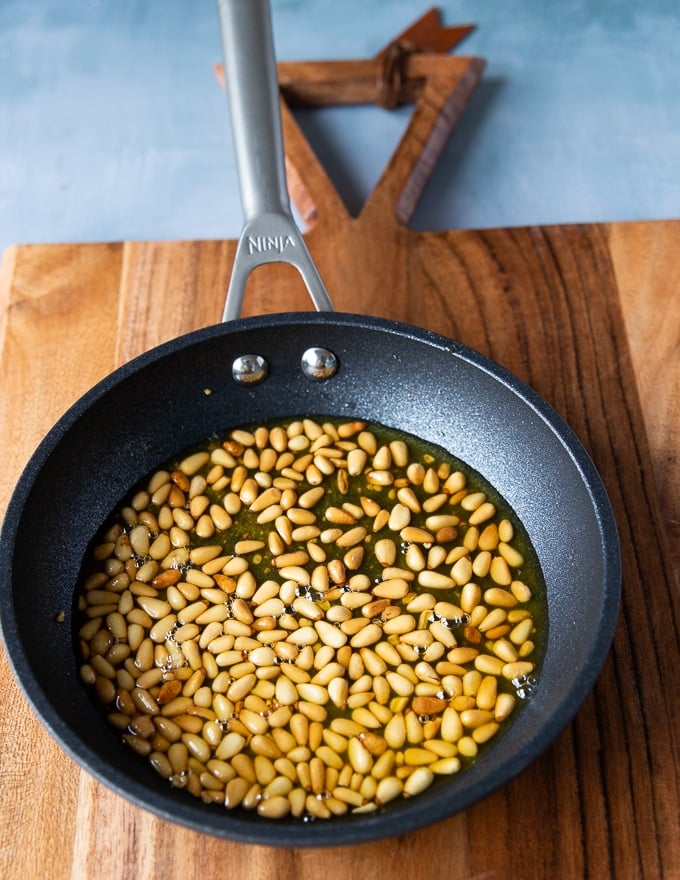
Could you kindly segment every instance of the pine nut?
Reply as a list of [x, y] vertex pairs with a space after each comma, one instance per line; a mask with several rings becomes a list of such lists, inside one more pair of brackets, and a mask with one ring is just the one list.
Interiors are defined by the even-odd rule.
[[372, 591], [373, 595], [379, 598], [385, 598], [391, 600], [396, 600], [403, 599], [409, 591], [409, 584], [402, 578], [389, 578], [376, 585]]
[[403, 792], [405, 796], [415, 796], [428, 788], [431, 784], [433, 779], [433, 775], [432, 771], [424, 767], [418, 767], [407, 778], [404, 783]]
[[257, 811], [259, 815], [269, 819], [277, 819], [285, 817], [289, 814], [291, 807], [290, 801], [287, 796], [281, 794], [279, 795], [271, 795], [260, 800], [257, 805]]
[[411, 614], [401, 614], [387, 621], [383, 626], [383, 631], [388, 634], [402, 634], [410, 632], [416, 627], [416, 620]]
[[511, 586], [511, 591], [519, 603], [520, 602], [525, 603], [531, 599], [532, 594], [531, 590], [527, 585], [520, 581], [512, 581]]
[[514, 662], [506, 663], [502, 669], [502, 673], [503, 677], [509, 680], [521, 679], [524, 676], [530, 675], [534, 668], [534, 664], [532, 662], [524, 661], [516, 661]]
[[436, 619], [429, 627], [430, 632], [436, 640], [442, 643], [445, 647], [452, 648], [456, 646], [456, 638], [452, 631], [440, 621]]
[[356, 649], [374, 644], [382, 638], [383, 633], [380, 627], [376, 624], [368, 624], [356, 633], [350, 640], [350, 646]]
[[527, 617], [516, 625], [512, 630], [509, 637], [511, 642], [516, 645], [521, 645], [528, 639], [532, 632], [534, 627], [534, 622], [531, 617]]
[[497, 721], [490, 721], [477, 727], [472, 732], [472, 737], [475, 743], [479, 744], [487, 742], [490, 739], [499, 731], [499, 725]]
[[512, 608], [517, 604], [517, 600], [510, 591], [495, 587], [492, 587], [484, 592], [484, 601], [489, 605], [507, 608]]
[[389, 566], [394, 564], [396, 557], [396, 546], [393, 540], [385, 538], [376, 542], [374, 550], [375, 557], [381, 565]]
[[152, 475], [98, 538], [93, 551], [94, 573], [84, 578], [79, 635], [84, 647], [80, 678], [106, 707], [106, 715], [132, 749], [147, 758], [160, 776], [207, 802], [255, 810], [265, 818], [301, 817], [327, 819], [352, 811], [358, 814], [426, 789], [436, 775], [457, 774], [501, 728], [519, 702], [515, 694], [536, 671], [534, 634], [540, 627], [527, 604], [537, 590], [514, 576], [525, 563], [525, 546], [517, 547], [513, 523], [460, 470], [428, 453], [418, 462], [406, 442], [367, 429], [366, 423], [308, 419], [234, 432], [216, 448], [193, 453]]
[[496, 608], [485, 616], [484, 616], [477, 625], [477, 627], [481, 633], [485, 633], [497, 626], [505, 622], [507, 618], [507, 613], [501, 608]]
[[410, 524], [411, 520], [411, 509], [402, 503], [398, 503], [391, 510], [388, 522], [388, 526], [392, 531], [399, 532]]
[[456, 583], [460, 586], [466, 585], [471, 580], [472, 574], [472, 565], [468, 557], [464, 556], [455, 563], [451, 570], [451, 576]]
[[438, 572], [425, 570], [420, 572], [418, 576], [418, 583], [423, 587], [427, 589], [442, 589], [444, 590], [453, 588], [456, 585], [454, 579]]
[[509, 586], [512, 581], [512, 576], [507, 561], [501, 556], [494, 556], [490, 565], [489, 573], [492, 579], [500, 586]]
[[470, 516], [468, 521], [472, 525], [477, 525], [486, 522], [494, 516], [496, 512], [495, 506], [489, 502], [484, 502], [478, 506]]
[[362, 542], [366, 535], [366, 529], [362, 526], [357, 526], [340, 535], [335, 542], [338, 547], [345, 548], [350, 548]]

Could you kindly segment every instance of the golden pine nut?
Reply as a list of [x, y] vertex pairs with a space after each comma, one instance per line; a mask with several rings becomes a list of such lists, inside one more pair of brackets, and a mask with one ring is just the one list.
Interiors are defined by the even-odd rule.
[[428, 454], [413, 462], [408, 444], [368, 430], [364, 422], [301, 421], [234, 431], [222, 445], [156, 472], [120, 512], [120, 523], [104, 530], [94, 551], [96, 570], [83, 587], [81, 637], [85, 652], [80, 675], [107, 706], [107, 714], [135, 750], [145, 754], [160, 775], [206, 801], [257, 810], [264, 817], [306, 816], [326, 819], [349, 811], [368, 812], [396, 798], [414, 796], [438, 775], [456, 774], [513, 712], [518, 699], [498, 685], [511, 680], [518, 689], [533, 671], [535, 615], [526, 605], [535, 590], [514, 576], [525, 556], [514, 544], [514, 526], [462, 472]]

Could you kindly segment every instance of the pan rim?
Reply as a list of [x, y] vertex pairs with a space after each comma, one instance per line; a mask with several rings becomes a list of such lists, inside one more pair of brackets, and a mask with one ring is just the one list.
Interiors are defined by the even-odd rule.
[[[388, 319], [347, 313], [293, 312], [239, 319], [227, 325], [218, 323], [181, 336], [148, 350], [107, 375], [72, 404], [45, 436], [29, 460], [10, 499], [0, 534], [0, 571], [11, 572], [16, 526], [33, 484], [48, 456], [79, 417], [112, 387], [159, 358], [208, 339], [252, 329], [309, 324], [321, 327], [331, 324], [382, 331], [427, 344], [459, 358], [499, 380], [542, 419], [566, 449], [588, 491], [600, 531], [599, 539], [603, 552], [603, 613], [581, 678], [527, 746], [502, 764], [500, 780], [490, 780], [468, 787], [453, 806], [443, 792], [438, 798], [416, 798], [399, 811], [400, 834], [442, 819], [470, 806], [511, 780], [544, 751], [573, 718], [594, 685], [609, 651], [618, 614], [621, 588], [621, 563], [616, 522], [602, 479], [578, 437], [562, 417], [532, 387], [492, 359], [465, 345], [432, 331]], [[174, 804], [172, 811], [151, 802], [147, 788], [109, 766], [104, 773], [98, 765], [102, 762], [75, 731], [57, 714], [33, 674], [20, 637], [11, 594], [4, 583], [0, 596], [0, 630], [12, 670], [27, 700], [55, 740], [81, 766], [119, 794], [164, 818], [202, 832], [243, 842], [277, 846], [311, 847], [365, 842], [391, 836], [382, 815], [363, 815], [361, 823], [333, 821], [326, 826], [319, 824], [290, 826], [257, 818], [256, 823], [230, 816], [223, 829], [214, 827], [194, 805]]]

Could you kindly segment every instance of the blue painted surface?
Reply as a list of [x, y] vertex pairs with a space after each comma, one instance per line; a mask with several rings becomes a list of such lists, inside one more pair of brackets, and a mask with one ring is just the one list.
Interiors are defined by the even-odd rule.
[[[236, 237], [241, 220], [226, 101], [211, 72], [221, 53], [214, 2], [199, 0], [0, 0], [0, 251], [10, 243]], [[531, 0], [443, 0], [438, 4], [446, 24], [475, 22], [479, 27], [457, 51], [487, 58], [486, 75], [419, 206], [414, 222], [418, 228], [477, 228], [538, 223], [680, 218], [680, 6], [676, 0], [564, 0], [560, 4]], [[369, 57], [429, 7], [429, 0], [272, 0], [278, 58], [289, 60]], [[356, 210], [372, 187], [406, 122], [408, 109], [390, 114], [373, 107], [307, 112], [303, 121], [349, 206]]]

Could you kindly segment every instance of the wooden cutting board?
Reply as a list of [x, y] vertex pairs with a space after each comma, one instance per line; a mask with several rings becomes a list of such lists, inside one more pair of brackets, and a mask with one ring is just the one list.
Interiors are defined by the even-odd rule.
[[[409, 218], [446, 135], [452, 129], [482, 70], [479, 60], [416, 55], [402, 60], [400, 94], [418, 98], [412, 123], [359, 217], [350, 217], [289, 113], [285, 112], [285, 134], [293, 194], [308, 225], [307, 240], [338, 309], [387, 316], [431, 328], [485, 352], [530, 383], [569, 421], [592, 455], [608, 488], [620, 529], [624, 568], [623, 603], [613, 648], [594, 691], [564, 734], [516, 780], [466, 812], [412, 834], [354, 847], [304, 850], [268, 849], [215, 840], [157, 819], [104, 788], [63, 754], [32, 713], [11, 676], [4, 654], [0, 659], [0, 872], [4, 878], [135, 878], [171, 880], [206, 877], [348, 880], [361, 877], [484, 878], [677, 877], [680, 863], [680, 703], [677, 692], [680, 651], [677, 576], [680, 509], [680, 369], [680, 221], [599, 224], [423, 233], [408, 229]], [[0, 279], [0, 435], [3, 452], [0, 492], [3, 508], [26, 460], [48, 428], [77, 397], [116, 366], [160, 341], [219, 320], [235, 245], [232, 240], [16, 246], [5, 252]], [[341, 70], [323, 65], [279, 65], [287, 99], [326, 100], [357, 88], [363, 97], [377, 98], [376, 63]], [[252, 277], [247, 304], [248, 313], [308, 308], [299, 281], [287, 267], [271, 266]]]

